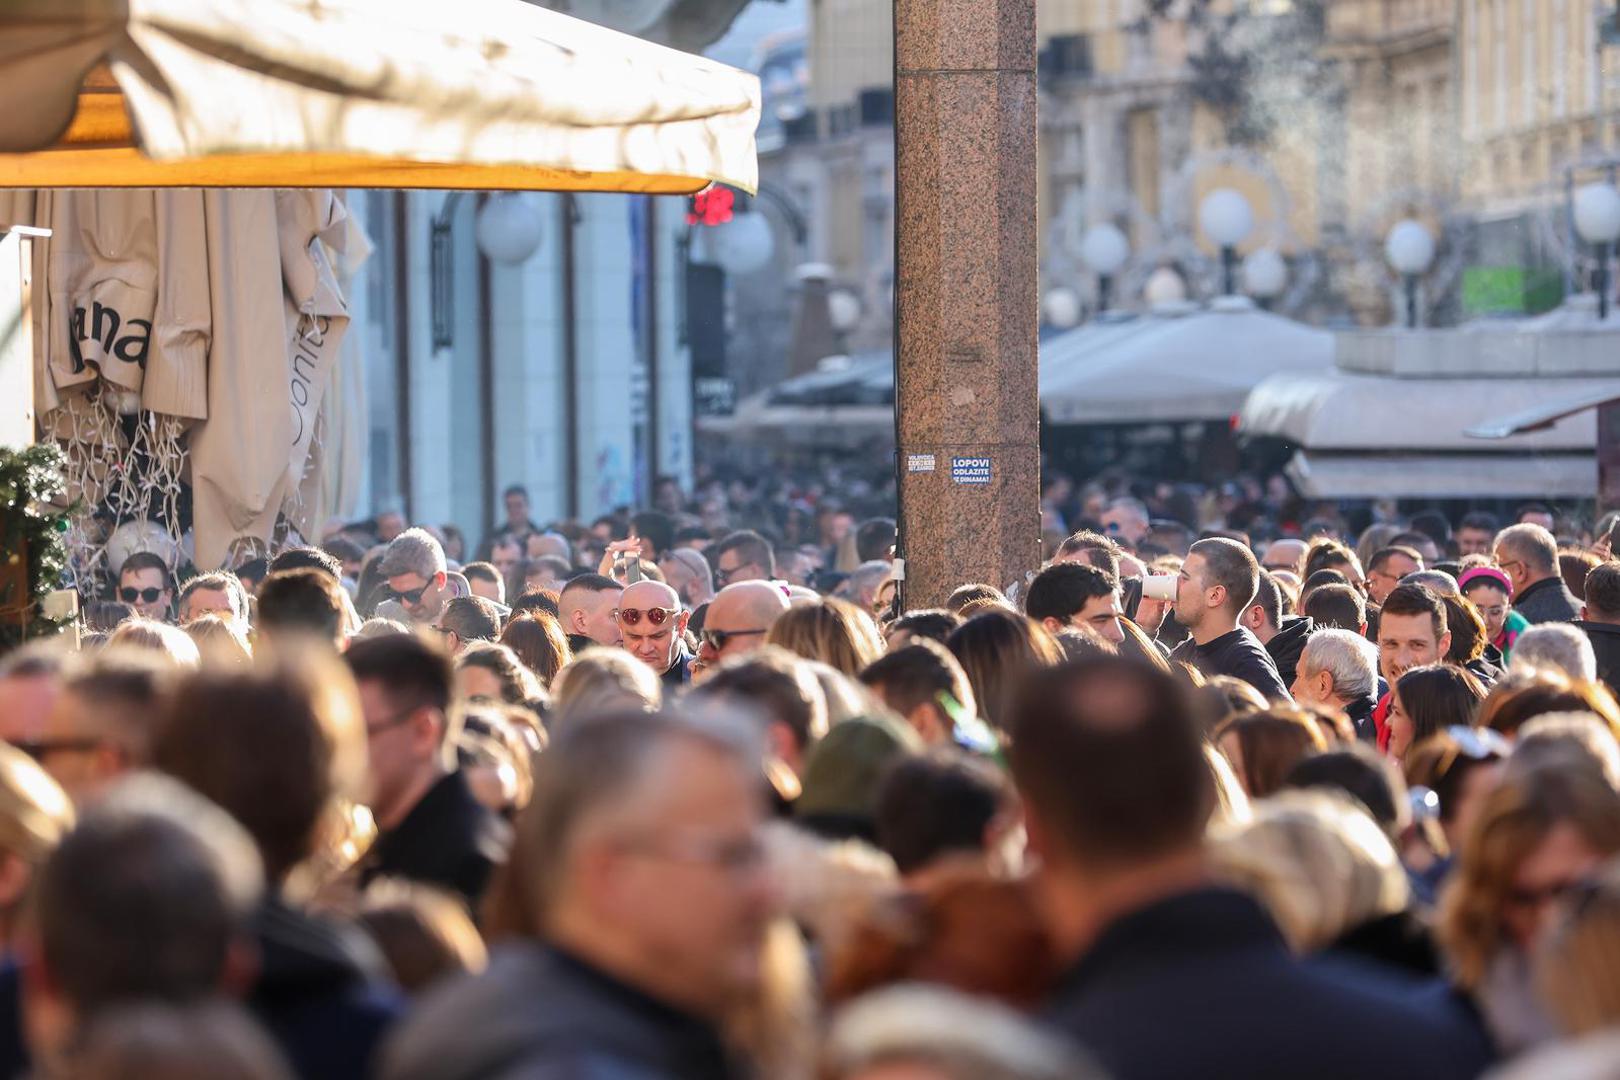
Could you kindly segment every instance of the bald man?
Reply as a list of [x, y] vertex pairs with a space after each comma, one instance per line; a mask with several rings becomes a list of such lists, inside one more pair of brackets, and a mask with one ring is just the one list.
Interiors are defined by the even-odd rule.
[[624, 649], [643, 662], [659, 675], [667, 690], [689, 682], [692, 657], [685, 647], [683, 634], [689, 617], [674, 589], [662, 582], [644, 580], [626, 587], [619, 599], [616, 618]]
[[759, 648], [771, 626], [790, 606], [789, 598], [781, 585], [756, 580], [736, 583], [721, 590], [709, 605], [703, 623], [702, 644], [693, 667], [693, 679], [700, 680], [725, 659], [746, 654]]
[[1301, 539], [1286, 538], [1273, 541], [1266, 549], [1261, 568], [1275, 573], [1281, 571], [1297, 575], [1302, 571], [1308, 550], [1307, 544]]

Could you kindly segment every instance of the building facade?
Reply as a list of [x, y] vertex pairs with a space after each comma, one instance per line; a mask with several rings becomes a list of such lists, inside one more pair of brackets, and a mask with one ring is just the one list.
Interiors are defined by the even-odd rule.
[[[1041, 86], [1039, 189], [1044, 287], [1068, 286], [1090, 301], [1097, 287], [1079, 258], [1079, 239], [1090, 224], [1112, 220], [1130, 236], [1134, 258], [1115, 290], [1116, 302], [1134, 306], [1151, 271], [1169, 264], [1188, 277], [1195, 296], [1214, 288], [1214, 249], [1197, 227], [1198, 202], [1213, 187], [1237, 187], [1254, 207], [1257, 226], [1238, 254], [1273, 246], [1289, 260], [1293, 281], [1284, 310], [1312, 321], [1337, 325], [1384, 325], [1395, 317], [1398, 282], [1383, 260], [1383, 239], [1395, 221], [1416, 216], [1440, 238], [1440, 257], [1425, 286], [1438, 320], [1534, 310], [1556, 300], [1571, 253], [1561, 229], [1566, 169], [1620, 153], [1620, 29], [1611, 0], [1174, 0], [1043, 0], [1038, 9]], [[830, 263], [839, 281], [868, 300], [851, 340], [881, 347], [892, 330], [884, 282], [892, 280], [892, 207], [880, 206], [885, 166], [892, 173], [892, 4], [887, 0], [812, 0], [808, 22], [811, 108], [780, 148], [762, 158], [763, 174], [799, 199], [810, 223], [807, 258]], [[752, 280], [737, 303], [774, 312], [750, 359], [776, 377], [790, 348], [784, 315], [800, 300], [790, 264], [782, 262], [771, 280]], [[1605, 52], [1601, 30], [1608, 22], [1615, 41]]]

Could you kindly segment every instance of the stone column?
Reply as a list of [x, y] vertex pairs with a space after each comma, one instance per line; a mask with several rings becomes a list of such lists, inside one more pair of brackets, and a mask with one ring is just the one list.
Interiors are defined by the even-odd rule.
[[908, 561], [903, 601], [909, 608], [939, 604], [959, 583], [981, 581], [1004, 588], [1037, 567], [1040, 553], [1037, 357], [1037, 293], [1035, 0], [895, 0], [896, 71], [897, 397], [902, 556]]

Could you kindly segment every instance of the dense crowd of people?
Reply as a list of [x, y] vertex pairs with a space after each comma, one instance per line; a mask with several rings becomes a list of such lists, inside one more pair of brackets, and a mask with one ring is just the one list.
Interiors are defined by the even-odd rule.
[[881, 485], [847, 483], [853, 498], [807, 487], [785, 501], [716, 483], [692, 498], [664, 483], [649, 510], [539, 527], [520, 487], [505, 492], [505, 518], [478, 542], [388, 513], [261, 559], [245, 548], [227, 569], [197, 574], [168, 549], [128, 554], [112, 597], [86, 598], [84, 625], [0, 657], [0, 1076], [56, 1078], [835, 1078], [839, 1080], [1614, 1075], [1620, 1068], [1620, 922], [1620, 620], [1620, 526], [1583, 528], [1533, 504], [1506, 519], [1380, 512], [1358, 530], [1328, 513], [1243, 515], [1244, 491], [1193, 501], [1047, 486], [1047, 562], [1022, 582], [966, 582], [936, 607], [907, 608], [893, 566], [897, 537]]

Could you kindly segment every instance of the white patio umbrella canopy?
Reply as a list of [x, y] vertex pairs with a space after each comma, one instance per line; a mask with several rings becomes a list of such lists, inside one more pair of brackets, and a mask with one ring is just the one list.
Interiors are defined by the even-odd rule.
[[341, 186], [692, 192], [715, 180], [753, 191], [758, 180], [754, 138], [761, 106], [757, 77], [517, 0], [75, 0], [9, 0], [0, 12], [0, 186]]
[[[1159, 313], [1120, 327], [1117, 334], [1094, 339], [1081, 358], [1043, 357], [1041, 396], [1044, 409], [1052, 423], [1091, 424], [1225, 420], [1237, 413], [1251, 390], [1268, 376], [1280, 372], [1319, 372], [1333, 367], [1333, 335], [1260, 310], [1243, 297], [1218, 299], [1209, 309], [1181, 315]], [[1042, 352], [1059, 352], [1062, 338], [1049, 343]]]

